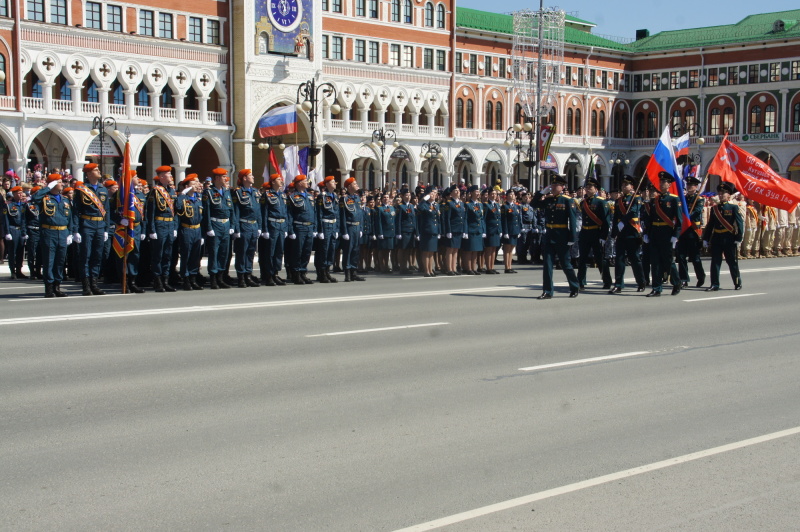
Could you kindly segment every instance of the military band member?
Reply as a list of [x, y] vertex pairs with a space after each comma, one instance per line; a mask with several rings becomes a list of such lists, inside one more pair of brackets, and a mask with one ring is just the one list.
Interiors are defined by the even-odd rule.
[[288, 234], [289, 226], [286, 195], [283, 191], [284, 183], [283, 177], [277, 173], [271, 175], [269, 180], [262, 185], [261, 206], [261, 215], [262, 223], [259, 250], [259, 263], [262, 286], [285, 286], [287, 282], [279, 276], [283, 261], [285, 240]]
[[339, 215], [340, 223], [339, 230], [343, 241], [342, 246], [342, 264], [345, 274], [345, 282], [356, 281], [364, 281], [365, 279], [357, 274], [359, 262], [359, 253], [360, 241], [364, 233], [365, 210], [361, 206], [361, 199], [358, 193], [359, 188], [355, 178], [349, 176], [344, 183], [345, 191], [340, 200], [340, 210]]
[[316, 223], [316, 218], [313, 199], [307, 190], [308, 184], [308, 177], [302, 174], [295, 177], [293, 184], [294, 191], [289, 191], [287, 204], [288, 210], [289, 228], [288, 235], [289, 241], [286, 246], [287, 262], [288, 269], [291, 274], [291, 280], [298, 285], [314, 283], [307, 276], [307, 269], [313, 246], [314, 237], [317, 232]]
[[261, 285], [252, 278], [253, 264], [261, 230], [263, 223], [261, 217], [260, 193], [252, 187], [255, 179], [250, 169], [242, 169], [237, 176], [237, 187], [231, 193], [233, 204], [233, 223], [234, 235], [235, 267], [237, 274], [238, 287], [257, 287]]
[[642, 241], [640, 219], [642, 207], [642, 200], [640, 196], [634, 194], [636, 180], [633, 176], [625, 175], [622, 181], [622, 190], [615, 204], [614, 213], [612, 221], [612, 237], [616, 237], [615, 285], [608, 293], [620, 293], [624, 287], [624, 280], [626, 260], [630, 262], [637, 285], [637, 292], [643, 292], [645, 288], [645, 283], [639, 251]]
[[6, 232], [5, 237], [9, 266], [12, 280], [17, 279], [25, 279], [28, 277], [21, 271], [24, 257], [25, 242], [27, 238], [25, 219], [25, 205], [22, 201], [24, 194], [23, 190], [21, 186], [15, 186], [10, 189], [12, 197], [3, 208], [3, 217], [5, 221]]
[[110, 222], [110, 216], [108, 211], [109, 197], [108, 191], [101, 181], [102, 177], [101, 172], [97, 164], [91, 163], [83, 166], [84, 178], [84, 185], [75, 190], [74, 212], [75, 224], [73, 237], [75, 242], [79, 245], [79, 273], [82, 279], [83, 287], [83, 295], [105, 295], [105, 292], [98, 287], [97, 282], [102, 265], [105, 243], [109, 239], [108, 226]]
[[396, 236], [396, 220], [397, 213], [395, 208], [391, 203], [388, 193], [381, 194], [381, 205], [375, 209], [375, 218], [374, 231], [377, 238], [376, 259], [376, 266], [377, 270], [383, 273], [390, 273], [389, 260], [390, 253], [394, 248]]
[[604, 290], [610, 289], [612, 283], [609, 264], [605, 258], [604, 245], [609, 236], [611, 228], [611, 212], [606, 201], [598, 196], [599, 183], [594, 177], [588, 177], [584, 185], [585, 195], [579, 206], [582, 221], [579, 239], [578, 279], [580, 290], [584, 290], [587, 282], [588, 257], [591, 251], [600, 270]]
[[204, 289], [197, 283], [196, 278], [199, 272], [201, 257], [201, 249], [204, 242], [202, 228], [204, 206], [201, 196], [203, 188], [199, 181], [197, 174], [190, 174], [179, 184], [182, 188], [175, 201], [175, 209], [179, 222], [180, 262], [180, 274], [184, 291], [200, 290]]
[[73, 239], [73, 225], [72, 206], [68, 198], [62, 195], [63, 186], [61, 174], [50, 174], [47, 179], [47, 186], [34, 193], [30, 200], [39, 207], [43, 274], [46, 298], [68, 296], [60, 290], [60, 286], [63, 279], [67, 250]]
[[652, 290], [646, 297], [660, 297], [662, 290], [663, 282], [668, 274], [672, 285], [672, 295], [677, 295], [681, 289], [681, 283], [674, 259], [674, 255], [682, 225], [682, 206], [678, 196], [670, 193], [670, 187], [675, 180], [673, 176], [666, 172], [659, 172], [659, 179], [660, 193], [652, 199], [649, 217], [646, 225], [647, 231], [643, 238], [649, 243], [652, 272]]
[[230, 288], [225, 279], [230, 249], [230, 239], [234, 232], [232, 225], [233, 205], [230, 192], [227, 187], [228, 179], [227, 171], [222, 168], [212, 169], [212, 186], [203, 191], [203, 231], [206, 236], [208, 255], [208, 269], [211, 289]]
[[[40, 212], [37, 204], [29, 200], [25, 205], [26, 236], [28, 237], [26, 244], [26, 251], [30, 277], [34, 279], [42, 279], [42, 272], [40, 238], [41, 234], [39, 216]], [[31, 189], [31, 196], [40, 190], [41, 186], [36, 186]]]
[[466, 213], [464, 204], [461, 200], [459, 187], [454, 185], [443, 192], [447, 196], [446, 201], [442, 208], [442, 232], [445, 237], [444, 244], [446, 248], [444, 266], [444, 273], [449, 276], [461, 275], [457, 271], [458, 254], [461, 247], [463, 236], [466, 232]]
[[533, 199], [532, 204], [544, 210], [546, 232], [543, 236], [543, 292], [537, 299], [552, 299], [554, 290], [553, 275], [554, 259], [558, 257], [562, 270], [566, 276], [570, 287], [570, 298], [576, 298], [579, 293], [579, 283], [571, 262], [570, 251], [577, 237], [577, 210], [572, 198], [562, 193], [567, 183], [565, 176], [556, 173], [553, 178], [553, 183], [535, 194]]
[[151, 266], [154, 290], [159, 293], [177, 291], [168, 282], [173, 246], [177, 237], [177, 220], [175, 216], [175, 204], [176, 194], [170, 166], [163, 165], [157, 168], [153, 187], [147, 197], [145, 212], [146, 233], [150, 239], [151, 255]]
[[[134, 246], [128, 253], [124, 262], [119, 256], [117, 260], [120, 270], [120, 280], [122, 276], [121, 267], [126, 263], [126, 281], [128, 291], [134, 293], [144, 293], [144, 289], [138, 286], [136, 279], [139, 273], [141, 242], [146, 236], [143, 230], [145, 196], [139, 189], [139, 185], [135, 170], [129, 170], [131, 186], [134, 190], [133, 221], [122, 217], [125, 208], [124, 199], [120, 197], [119, 188], [111, 200], [111, 218], [118, 225], [129, 228], [130, 237]], [[129, 227], [132, 223], [133, 227]]]
[[741, 242], [743, 235], [743, 219], [737, 204], [731, 202], [731, 196], [737, 191], [732, 183], [721, 182], [717, 189], [719, 196], [720, 204], [712, 206], [708, 221], [703, 234], [703, 246], [711, 250], [711, 286], [705, 291], [718, 291], [720, 286], [720, 273], [723, 256], [729, 268], [735, 290], [741, 290], [742, 284], [738, 264], [737, 247]]
[[407, 276], [410, 272], [409, 267], [412, 255], [414, 251], [416, 241], [417, 231], [416, 209], [411, 200], [411, 194], [409, 189], [405, 187], [400, 190], [401, 202], [397, 207], [396, 226], [396, 236], [398, 251], [398, 259], [400, 266], [400, 273]]
[[516, 193], [513, 189], [509, 189], [506, 193], [506, 200], [501, 209], [501, 222], [504, 265], [506, 274], [514, 274], [518, 272], [512, 269], [512, 262], [514, 249], [518, 244], [522, 230], [522, 211], [520, 206], [516, 202]]
[[677, 252], [679, 273], [682, 287], [688, 287], [689, 278], [688, 269], [688, 263], [692, 263], [697, 281], [696, 288], [704, 285], [706, 275], [700, 255], [701, 247], [701, 233], [702, 215], [706, 200], [699, 194], [698, 187], [701, 182], [696, 177], [690, 176], [686, 178], [686, 200], [692, 227], [684, 229], [678, 240]]
[[337, 183], [334, 176], [326, 176], [318, 187], [320, 191], [316, 199], [316, 210], [315, 208], [317, 234], [315, 244], [315, 255], [314, 262], [317, 275], [317, 282], [324, 283], [334, 283], [338, 281], [330, 275], [330, 270], [334, 261], [339, 232], [338, 216], [339, 212], [339, 199], [336, 190]]

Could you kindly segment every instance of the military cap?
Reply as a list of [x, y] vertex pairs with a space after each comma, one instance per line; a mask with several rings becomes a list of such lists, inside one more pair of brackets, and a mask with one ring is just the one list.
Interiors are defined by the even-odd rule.
[[67, 187], [63, 189], [64, 194], [65, 193], [72, 192], [74, 190], [73, 187]]
[[298, 183], [307, 181], [307, 176], [303, 174], [299, 174], [294, 178], [292, 183]]
[[219, 167], [212, 170], [212, 174], [216, 176], [224, 176], [228, 174], [227, 170]]
[[199, 181], [198, 175], [195, 173], [191, 173], [193, 174], [188, 174], [183, 181], [187, 183], [194, 180], [198, 180]]
[[40, 186], [34, 186], [31, 190], [31, 194], [33, 194], [42, 189], [41, 188]]
[[399, 192], [402, 196], [402, 194], [410, 193], [410, 192], [409, 188], [406, 187], [402, 187]]
[[479, 190], [479, 186], [477, 185], [472, 185], [468, 188], [468, 192], [478, 191]]
[[356, 181], [357, 180], [353, 177], [349, 177], [344, 181], [344, 185], [345, 187], [350, 185], [351, 183], [355, 183]]
[[591, 186], [599, 189], [600, 188], [600, 184], [598, 180], [596, 178], [592, 177], [587, 177], [584, 184], [584, 187], [589, 186]]
[[15, 186], [10, 189], [10, 192], [20, 192], [23, 190], [21, 186]]
[[118, 186], [118, 183], [114, 180], [109, 179], [109, 180], [104, 181], [103, 185], [107, 188], [110, 187], [114, 186]]
[[702, 182], [697, 177], [693, 176], [688, 176], [685, 181], [687, 185], [698, 185]]
[[49, 183], [53, 181], [61, 181], [63, 178], [60, 174], [54, 173], [48, 175], [47, 179], [47, 183]]
[[631, 175], [627, 174], [625, 174], [622, 179], [622, 183], [624, 184], [628, 183], [634, 185], [634, 186], [638, 183], [638, 179], [635, 177]]
[[567, 180], [565, 175], [563, 174], [554, 174], [552, 180], [552, 184], [565, 185], [567, 185]]
[[731, 194], [733, 194], [737, 192], [736, 188], [732, 183], [724, 181], [720, 182], [720, 183], [717, 188], [718, 192], [727, 192]]
[[663, 171], [662, 171], [658, 173], [659, 180], [666, 180], [670, 182], [674, 182], [675, 181], [675, 177], [671, 174], [667, 172]]

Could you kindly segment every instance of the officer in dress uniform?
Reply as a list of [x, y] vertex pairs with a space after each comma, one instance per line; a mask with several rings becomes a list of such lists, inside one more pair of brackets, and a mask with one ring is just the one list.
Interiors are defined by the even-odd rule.
[[111, 218], [118, 225], [128, 228], [133, 247], [128, 253], [125, 261], [115, 253], [117, 265], [121, 280], [123, 263], [126, 263], [126, 275], [127, 291], [134, 293], [144, 293], [144, 289], [138, 286], [136, 278], [139, 272], [141, 242], [146, 236], [142, 229], [142, 225], [144, 218], [144, 206], [146, 199], [145, 195], [138, 189], [138, 180], [135, 170], [129, 170], [130, 176], [130, 186], [134, 189], [133, 200], [133, 221], [123, 217], [125, 207], [124, 202], [126, 198], [121, 198], [119, 188], [111, 200]]
[[640, 221], [642, 206], [642, 200], [640, 196], [633, 193], [636, 180], [633, 176], [625, 175], [622, 181], [622, 190], [615, 204], [612, 226], [612, 237], [616, 238], [615, 256], [615, 285], [608, 293], [620, 293], [624, 287], [624, 281], [626, 258], [630, 263], [637, 285], [637, 292], [643, 292], [645, 288], [645, 283], [639, 251], [642, 239]]
[[409, 188], [405, 187], [400, 190], [401, 202], [397, 207], [396, 226], [396, 236], [398, 252], [398, 259], [400, 266], [400, 273], [407, 276], [410, 272], [409, 267], [410, 259], [415, 247], [417, 232], [416, 209], [411, 200], [411, 194]]
[[197, 174], [189, 174], [180, 185], [183, 187], [175, 202], [175, 210], [179, 220], [180, 264], [180, 273], [184, 291], [200, 290], [204, 289], [196, 282], [196, 277], [199, 271], [201, 259], [201, 248], [204, 242], [203, 235], [201, 228], [203, 218], [204, 204], [201, 198], [203, 188], [199, 181]]
[[434, 269], [434, 259], [433, 255], [437, 252], [439, 240], [441, 236], [441, 217], [436, 199], [438, 191], [430, 185], [423, 190], [421, 198], [416, 208], [417, 225], [418, 233], [416, 237], [420, 254], [420, 266], [425, 277], [432, 277], [436, 276]]
[[26, 208], [22, 200], [24, 193], [21, 186], [15, 186], [10, 189], [12, 199], [3, 207], [3, 216], [5, 220], [6, 233], [5, 237], [9, 266], [12, 280], [17, 279], [26, 279], [27, 277], [21, 270], [23, 262], [25, 242], [27, 238], [25, 219], [25, 212]]
[[465, 203], [465, 230], [462, 236], [461, 249], [463, 253], [463, 270], [465, 275], [479, 275], [477, 261], [477, 256], [483, 252], [483, 240], [485, 236], [485, 224], [483, 204], [480, 201], [480, 191], [478, 185], [471, 185], [467, 191], [467, 199]]
[[361, 199], [357, 192], [359, 188], [355, 178], [350, 177], [344, 181], [345, 193], [340, 199], [339, 228], [342, 240], [342, 265], [345, 271], [345, 282], [356, 281], [364, 281], [365, 279], [357, 274], [357, 270], [359, 262], [359, 248], [360, 240], [363, 236], [365, 211], [361, 206]]
[[[42, 279], [41, 267], [40, 228], [39, 213], [40, 213], [38, 205], [29, 200], [25, 205], [26, 236], [28, 236], [26, 249], [28, 266], [31, 278], [38, 279]], [[31, 196], [42, 188], [37, 186], [31, 189]]]
[[446, 248], [445, 255], [444, 273], [449, 276], [461, 275], [457, 272], [458, 253], [461, 247], [463, 236], [466, 232], [466, 213], [464, 204], [461, 200], [460, 196], [461, 192], [458, 186], [454, 185], [444, 191], [446, 201], [442, 208], [442, 231], [445, 237], [444, 244]]
[[702, 215], [706, 200], [697, 192], [700, 181], [696, 177], [690, 176], [686, 178], [686, 200], [692, 227], [683, 231], [678, 240], [677, 252], [679, 273], [682, 287], [688, 287], [689, 278], [688, 269], [688, 262], [692, 263], [697, 281], [696, 288], [704, 285], [706, 275], [700, 255], [701, 245], [700, 233], [701, 234]]
[[611, 277], [609, 263], [605, 260], [604, 245], [610, 233], [611, 225], [611, 212], [607, 202], [596, 194], [600, 187], [596, 178], [588, 177], [584, 184], [585, 195], [579, 206], [582, 221], [579, 239], [578, 277], [580, 290], [585, 290], [587, 280], [588, 258], [591, 251], [600, 270], [603, 283], [603, 289], [608, 290], [611, 286]]
[[501, 209], [501, 227], [503, 235], [501, 242], [503, 247], [505, 274], [514, 274], [518, 272], [512, 268], [513, 251], [518, 245], [522, 231], [522, 212], [521, 208], [516, 202], [516, 192], [513, 188], [506, 191], [506, 200]]
[[389, 260], [390, 253], [394, 248], [396, 236], [396, 223], [397, 211], [390, 201], [389, 195], [384, 192], [381, 196], [381, 205], [375, 209], [375, 218], [374, 231], [377, 238], [376, 263], [376, 268], [382, 273], [390, 273]]
[[237, 274], [238, 288], [261, 286], [252, 276], [254, 258], [263, 224], [260, 203], [260, 193], [253, 188], [254, 178], [251, 169], [244, 169], [239, 171], [237, 178], [237, 187], [231, 193], [233, 204], [233, 216], [235, 263], [235, 267]]
[[175, 215], [175, 204], [176, 195], [170, 166], [165, 165], [157, 168], [153, 187], [147, 197], [145, 212], [146, 233], [149, 237], [151, 250], [151, 269], [153, 277], [153, 286], [156, 292], [173, 292], [177, 290], [169, 284], [168, 279], [173, 248], [177, 234], [177, 219]]
[[293, 180], [294, 190], [288, 193], [287, 209], [289, 225], [288, 237], [289, 241], [286, 246], [287, 264], [292, 280], [296, 285], [309, 284], [314, 284], [307, 276], [307, 269], [313, 246], [313, 242], [316, 232], [316, 218], [313, 199], [307, 191], [308, 179], [306, 175], [300, 174]]
[[665, 278], [668, 274], [672, 285], [672, 295], [680, 294], [681, 283], [674, 259], [674, 255], [682, 225], [682, 206], [678, 196], [670, 193], [670, 187], [675, 180], [674, 176], [666, 172], [659, 172], [659, 179], [660, 194], [651, 198], [649, 214], [646, 224], [646, 233], [642, 238], [650, 244], [652, 275], [652, 290], [646, 297], [660, 297]]
[[40, 223], [43, 275], [46, 298], [59, 297], [68, 296], [59, 289], [63, 276], [67, 250], [73, 239], [73, 225], [72, 206], [69, 200], [62, 195], [63, 184], [61, 174], [50, 174], [47, 179], [47, 186], [33, 194], [31, 201], [38, 206]]
[[97, 285], [97, 279], [100, 274], [105, 244], [108, 239], [108, 226], [110, 222], [110, 216], [108, 210], [109, 198], [108, 189], [100, 182], [102, 178], [101, 172], [97, 164], [91, 163], [83, 166], [84, 178], [84, 185], [76, 189], [73, 213], [75, 218], [73, 239], [79, 246], [79, 274], [82, 278], [83, 290], [83, 295], [102, 295], [106, 294]]
[[484, 241], [484, 258], [487, 274], [499, 274], [499, 272], [494, 268], [497, 254], [497, 250], [501, 243], [502, 230], [500, 216], [501, 218], [501, 209], [497, 199], [497, 191], [491, 188], [488, 192], [488, 197], [484, 207], [485, 232]]
[[571, 262], [570, 251], [577, 237], [577, 211], [574, 200], [562, 192], [567, 184], [565, 176], [559, 174], [555, 174], [551, 185], [541, 190], [534, 195], [532, 204], [544, 210], [546, 232], [543, 237], [543, 292], [537, 299], [551, 299], [553, 295], [553, 263], [557, 256], [569, 283], [571, 299], [577, 297], [579, 293], [579, 283]]
[[111, 205], [119, 189], [119, 184], [111, 179], [103, 181], [103, 185], [107, 190], [109, 209], [109, 215], [106, 233], [110, 236], [104, 242], [102, 263], [101, 272], [104, 282], [109, 283], [116, 282], [116, 261], [111, 255], [112, 246], [114, 238], [113, 236], [116, 230], [116, 221], [114, 220], [113, 209]]
[[324, 283], [334, 283], [338, 281], [331, 276], [330, 269], [333, 265], [339, 233], [338, 217], [339, 213], [339, 199], [336, 190], [337, 183], [334, 176], [326, 176], [318, 186], [320, 191], [316, 199], [316, 220], [317, 234], [315, 244], [315, 255], [314, 262], [317, 275], [317, 282]]
[[269, 180], [262, 185], [261, 206], [262, 231], [259, 241], [259, 263], [262, 286], [285, 286], [286, 282], [278, 275], [282, 267], [284, 252], [285, 239], [288, 234], [289, 227], [287, 209], [287, 197], [283, 191], [284, 181], [282, 176], [276, 173], [271, 175]]
[[[517, 246], [517, 256], [519, 264], [528, 264], [532, 262], [533, 254], [534, 225], [536, 221], [536, 210], [530, 205], [531, 195], [526, 191], [522, 191], [519, 198], [522, 223], [522, 231]], [[529, 254], [531, 255], [531, 260], [527, 259]]]
[[203, 192], [203, 231], [207, 238], [208, 247], [208, 269], [211, 289], [230, 288], [224, 278], [230, 250], [230, 239], [234, 232], [232, 225], [233, 205], [230, 192], [226, 186], [228, 179], [227, 171], [222, 168], [212, 169], [212, 186]]
[[720, 273], [723, 254], [730, 271], [735, 290], [741, 290], [742, 284], [738, 265], [737, 248], [742, 241], [744, 226], [743, 219], [738, 204], [731, 202], [731, 197], [736, 191], [734, 185], [728, 182], [721, 182], [717, 189], [719, 194], [720, 204], [712, 206], [708, 221], [703, 234], [703, 246], [711, 250], [711, 286], [705, 291], [718, 291], [720, 284]]

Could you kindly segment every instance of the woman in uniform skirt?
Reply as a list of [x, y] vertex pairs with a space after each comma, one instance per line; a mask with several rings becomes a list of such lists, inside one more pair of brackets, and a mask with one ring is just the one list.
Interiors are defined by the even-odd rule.
[[448, 276], [460, 275], [457, 271], [458, 255], [462, 242], [462, 237], [466, 234], [465, 217], [465, 209], [464, 204], [460, 199], [460, 191], [458, 186], [453, 186], [447, 190], [449, 198], [443, 208], [442, 217], [442, 232], [445, 236], [445, 244], [446, 248], [444, 270]]
[[428, 186], [425, 191], [417, 207], [417, 211], [418, 233], [417, 238], [421, 261], [420, 267], [424, 274], [424, 277], [431, 277], [435, 276], [434, 269], [434, 255], [437, 251], [440, 237], [440, 214], [436, 200], [437, 192], [435, 188]]
[[396, 235], [396, 210], [390, 201], [389, 195], [385, 193], [381, 195], [381, 205], [375, 209], [373, 232], [377, 238], [376, 243], [376, 269], [382, 273], [390, 273], [389, 262], [389, 256], [394, 247]]
[[484, 217], [485, 222], [484, 255], [486, 274], [496, 274], [500, 273], [494, 267], [496, 260], [497, 251], [501, 243], [502, 230], [501, 225], [501, 207], [497, 200], [497, 192], [492, 188], [488, 193], [488, 201], [485, 205]]
[[501, 241], [503, 246], [505, 273], [510, 274], [517, 273], [512, 267], [513, 252], [522, 230], [522, 219], [520, 207], [516, 202], [516, 195], [514, 189], [509, 189], [506, 193], [506, 201], [501, 209], [501, 227], [503, 235]]
[[465, 227], [466, 238], [462, 238], [462, 244], [461, 248], [464, 255], [464, 273], [468, 275], [480, 275], [477, 271], [477, 260], [478, 256], [483, 250], [483, 240], [485, 236], [485, 221], [483, 216], [484, 206], [479, 200], [480, 193], [477, 185], [472, 185], [468, 190], [468, 200], [465, 204]]

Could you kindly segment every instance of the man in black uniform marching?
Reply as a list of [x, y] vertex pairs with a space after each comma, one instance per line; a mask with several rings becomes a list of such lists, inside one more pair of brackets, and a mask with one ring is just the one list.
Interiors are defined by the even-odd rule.
[[580, 290], [585, 290], [588, 258], [590, 251], [594, 256], [594, 261], [598, 264], [601, 274], [604, 289], [608, 290], [611, 285], [610, 266], [604, 258], [604, 245], [610, 232], [611, 214], [608, 204], [605, 200], [597, 196], [597, 192], [600, 188], [597, 180], [592, 177], [588, 177], [584, 185], [586, 194], [581, 202], [580, 213], [582, 217], [582, 222], [579, 239], [579, 262], [578, 275]]
[[637, 292], [644, 291], [645, 286], [641, 260], [638, 252], [642, 241], [641, 233], [640, 216], [642, 208], [642, 201], [640, 196], [634, 193], [636, 180], [633, 176], [625, 175], [622, 182], [622, 192], [616, 201], [612, 225], [612, 237], [616, 237], [615, 286], [611, 288], [610, 293], [621, 293], [624, 286], [624, 279], [626, 259], [629, 260], [637, 283]]
[[712, 207], [703, 235], [703, 246], [711, 250], [711, 286], [705, 291], [718, 291], [720, 284], [720, 273], [723, 254], [730, 271], [735, 290], [741, 290], [742, 284], [738, 264], [738, 246], [742, 241], [744, 229], [743, 217], [737, 203], [731, 201], [731, 197], [736, 191], [734, 185], [728, 182], [721, 182], [718, 189], [720, 204]]
[[652, 271], [652, 290], [646, 297], [657, 297], [661, 295], [664, 278], [668, 272], [673, 287], [671, 295], [677, 295], [681, 289], [681, 285], [674, 259], [674, 252], [681, 232], [682, 220], [681, 212], [682, 206], [678, 196], [670, 193], [670, 187], [675, 179], [672, 175], [666, 172], [659, 172], [659, 179], [660, 194], [656, 195], [650, 202], [650, 208], [648, 218], [646, 222], [646, 233], [643, 238], [650, 246], [650, 255]]

